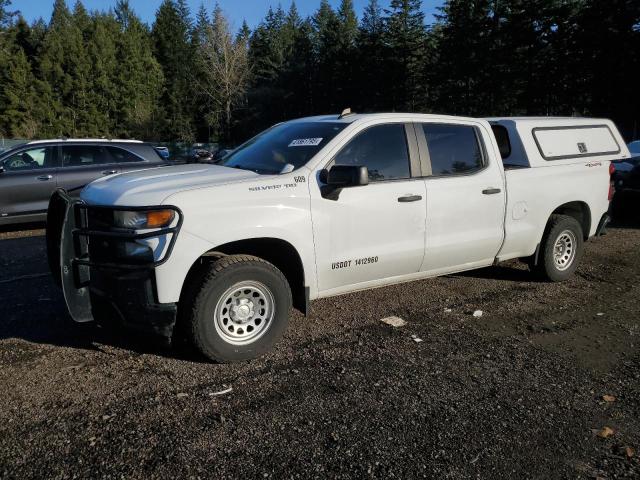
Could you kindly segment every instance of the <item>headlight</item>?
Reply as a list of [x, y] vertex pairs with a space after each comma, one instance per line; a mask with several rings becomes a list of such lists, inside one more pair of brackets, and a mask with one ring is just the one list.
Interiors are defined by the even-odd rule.
[[139, 240], [134, 242], [128, 241], [117, 243], [116, 246], [117, 257], [124, 259], [134, 260], [141, 263], [147, 263], [155, 261], [160, 256], [162, 252], [154, 252], [153, 248], [143, 243], [139, 243], [137, 242], [144, 242]]
[[164, 261], [170, 252], [182, 223], [182, 215], [177, 207], [156, 207], [137, 209], [136, 207], [116, 208], [101, 206], [84, 206], [86, 214], [80, 216], [85, 224], [78, 234], [87, 236], [86, 246], [89, 260], [97, 264], [101, 264], [156, 265]]
[[114, 226], [127, 229], [138, 230], [161, 228], [169, 227], [174, 221], [176, 214], [174, 210], [168, 209], [160, 210], [138, 211], [114, 211]]

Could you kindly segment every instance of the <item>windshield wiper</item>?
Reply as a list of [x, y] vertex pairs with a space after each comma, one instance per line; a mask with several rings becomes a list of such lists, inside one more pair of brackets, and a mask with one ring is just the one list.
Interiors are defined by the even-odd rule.
[[228, 167], [233, 168], [250, 171], [252, 171], [255, 173], [262, 175], [274, 175], [280, 173], [277, 171], [275, 171], [263, 169], [256, 167], [237, 165], [222, 165]]

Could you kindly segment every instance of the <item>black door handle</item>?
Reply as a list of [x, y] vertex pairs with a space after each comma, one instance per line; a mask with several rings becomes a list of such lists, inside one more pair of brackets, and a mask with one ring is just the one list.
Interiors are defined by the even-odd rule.
[[497, 188], [489, 188], [482, 191], [483, 194], [488, 195], [497, 194], [501, 192], [501, 189]]
[[104, 175], [109, 175], [117, 173], [117, 170], [106, 170], [101, 173]]
[[398, 202], [403, 203], [413, 202], [422, 200], [422, 196], [420, 195], [409, 195], [407, 196], [403, 196], [398, 198]]

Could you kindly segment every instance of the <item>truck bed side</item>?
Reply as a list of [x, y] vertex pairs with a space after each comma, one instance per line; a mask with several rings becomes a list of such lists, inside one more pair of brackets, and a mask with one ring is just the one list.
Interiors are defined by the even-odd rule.
[[[553, 213], [567, 214], [575, 217], [582, 225], [585, 239], [594, 235], [601, 219], [608, 212], [610, 180], [609, 164], [613, 160], [629, 157], [629, 153], [615, 125], [610, 120], [590, 119], [548, 119], [507, 119], [489, 119], [493, 126], [500, 125], [508, 134], [510, 149], [507, 153], [503, 138], [499, 140], [503, 156], [507, 189], [507, 204], [505, 220], [505, 241], [498, 256], [499, 261], [528, 256], [534, 253], [542, 237], [548, 220]], [[594, 125], [605, 127], [611, 134], [610, 138], [601, 139], [604, 128], [592, 129]], [[553, 132], [554, 137], [544, 138], [541, 133]], [[566, 151], [575, 147], [575, 154]], [[610, 147], [617, 144], [617, 148]]]

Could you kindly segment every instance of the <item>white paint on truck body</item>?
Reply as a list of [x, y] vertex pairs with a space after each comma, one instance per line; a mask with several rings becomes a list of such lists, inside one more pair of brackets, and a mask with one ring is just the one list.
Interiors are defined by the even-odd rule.
[[[497, 261], [533, 255], [553, 210], [568, 202], [583, 202], [590, 211], [589, 237], [594, 235], [599, 221], [608, 210], [609, 161], [630, 156], [614, 124], [607, 120], [536, 118], [477, 119], [417, 114], [375, 114], [361, 115], [313, 117], [292, 122], [342, 122], [347, 126], [301, 167], [290, 173], [267, 175], [215, 165], [189, 165], [122, 174], [89, 184], [80, 195], [87, 204], [128, 206], [173, 205], [182, 211], [183, 223], [170, 257], [154, 271], [159, 303], [178, 302], [187, 273], [202, 255], [230, 242], [260, 238], [281, 239], [297, 250], [304, 269], [304, 279], [311, 299], [400, 282], [488, 266]], [[409, 125], [409, 133], [425, 124], [473, 126], [483, 150], [483, 167], [472, 173], [438, 177], [423, 175], [343, 189], [336, 201], [322, 196], [321, 172], [352, 139], [369, 127], [387, 124]], [[576, 157], [545, 161], [533, 135], [534, 128], [576, 127], [585, 125], [605, 125], [621, 151], [585, 157], [577, 143], [586, 143], [587, 152], [611, 146], [611, 140], [596, 134], [594, 143], [572, 131], [567, 137], [543, 137], [544, 153], [549, 142], [559, 147], [547, 148], [567, 156], [574, 141]], [[519, 155], [527, 165], [505, 171], [492, 125], [504, 125], [512, 141], [514, 158]], [[399, 197], [420, 197], [420, 201], [401, 203]], [[426, 153], [418, 140], [421, 157]]]
[[[519, 158], [525, 157], [530, 168], [505, 169], [507, 192], [507, 214], [505, 218], [505, 242], [496, 258], [500, 261], [526, 256], [526, 251], [533, 252], [539, 243], [550, 215], [559, 206], [572, 202], [582, 202], [588, 206], [590, 214], [589, 238], [595, 234], [601, 217], [609, 208], [608, 196], [610, 184], [609, 165], [614, 160], [629, 158], [630, 154], [614, 123], [607, 119], [530, 117], [526, 118], [489, 118], [491, 124], [504, 126], [509, 133], [512, 144], [513, 155]], [[553, 132], [552, 136], [542, 137], [546, 143], [539, 147], [535, 136], [541, 132]], [[552, 151], [563, 158], [544, 159], [545, 150]], [[614, 144], [620, 151], [602, 154], [602, 150], [608, 151]], [[594, 130], [600, 133], [594, 138], [583, 135]], [[581, 152], [579, 143], [587, 143], [587, 153]], [[573, 142], [573, 150], [568, 150]]]

